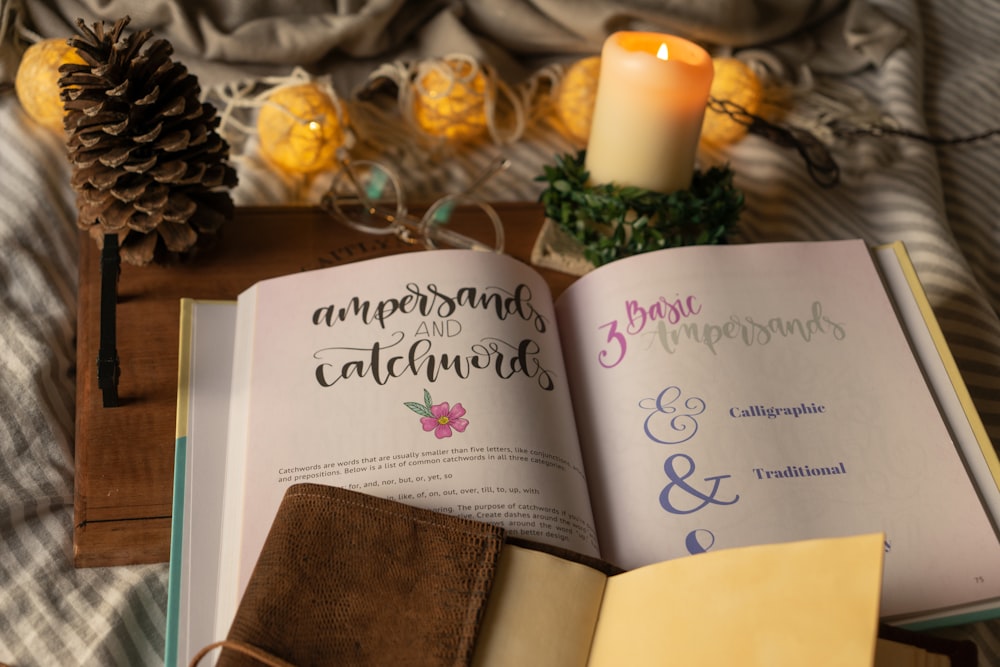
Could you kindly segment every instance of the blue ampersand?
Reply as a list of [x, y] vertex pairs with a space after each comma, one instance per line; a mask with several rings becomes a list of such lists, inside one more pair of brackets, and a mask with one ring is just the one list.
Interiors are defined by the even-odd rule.
[[[730, 505], [735, 503], [740, 499], [738, 494], [730, 501], [716, 499], [722, 479], [732, 477], [729, 475], [720, 475], [703, 478], [705, 482], [713, 482], [710, 493], [705, 494], [684, 481], [694, 473], [695, 465], [692, 458], [684, 454], [674, 454], [665, 460], [664, 469], [670, 482], [661, 492], [659, 500], [662, 507], [667, 511], [674, 514], [691, 514], [711, 504], [724, 505]], [[671, 493], [674, 489], [681, 491], [694, 498], [700, 499], [702, 502], [688, 509], [677, 508], [670, 499]], [[686, 471], [680, 472], [676, 460], [681, 460], [687, 467]]]
[[[639, 407], [650, 412], [644, 421], [644, 432], [649, 439], [660, 444], [679, 444], [691, 439], [698, 431], [698, 421], [694, 418], [703, 413], [706, 406], [704, 400], [693, 396], [683, 401], [683, 411], [676, 405], [681, 397], [681, 390], [675, 386], [668, 386], [659, 393], [655, 399], [645, 398], [639, 401]], [[661, 429], [656, 429], [661, 417], [665, 418], [669, 429], [662, 429], [665, 433], [658, 433]]]

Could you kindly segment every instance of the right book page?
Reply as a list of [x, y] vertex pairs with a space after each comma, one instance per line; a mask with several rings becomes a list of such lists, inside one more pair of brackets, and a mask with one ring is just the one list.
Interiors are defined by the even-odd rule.
[[886, 533], [882, 617], [895, 620], [1000, 597], [1000, 543], [913, 354], [866, 245], [861, 241], [679, 247], [615, 262], [578, 280], [559, 300], [557, 309], [603, 558], [629, 569], [669, 558], [728, 547], [875, 532]]

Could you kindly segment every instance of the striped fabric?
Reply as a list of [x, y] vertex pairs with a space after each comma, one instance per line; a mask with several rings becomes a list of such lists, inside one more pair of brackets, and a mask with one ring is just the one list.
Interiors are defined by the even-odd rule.
[[[77, 241], [67, 167], [61, 145], [26, 119], [12, 94], [0, 96], [0, 464], [0, 661], [16, 665], [141, 665], [162, 663], [167, 570], [165, 565], [75, 570], [71, 562]], [[748, 242], [862, 237], [872, 243], [904, 240], [994, 443], [1000, 437], [1000, 135], [977, 143], [941, 146], [903, 139], [861, 139], [834, 147], [844, 177], [840, 186], [825, 190], [811, 181], [798, 154], [754, 136], [703, 160], [730, 163], [748, 202], [736, 239]], [[1000, 63], [995, 42], [1000, 32], [1000, 3], [975, 0], [883, 0], [872, 3], [907, 30], [907, 40], [882, 66], [837, 82], [865, 95], [877, 108], [910, 129], [942, 136], [968, 135], [1000, 126]], [[576, 150], [549, 128], [534, 125], [519, 142], [504, 149], [515, 167], [487, 185], [482, 194], [493, 200], [535, 200], [542, 186], [533, 179], [555, 155]], [[403, 166], [406, 186], [415, 200], [424, 200], [467, 181], [489, 160], [493, 147], [461, 152], [433, 165]], [[247, 159], [240, 163], [241, 183], [235, 194], [239, 204], [285, 203], [293, 190]], [[939, 631], [942, 635], [971, 638], [980, 646], [980, 665], [1000, 665], [1000, 622], [986, 622]]]
[[15, 665], [140, 665], [161, 663], [166, 603], [166, 565], [76, 571], [72, 565], [74, 400], [77, 251], [75, 208], [67, 185], [69, 173], [63, 150], [49, 134], [26, 120], [13, 94], [0, 97], [0, 279], [0, 508], [0, 661]]

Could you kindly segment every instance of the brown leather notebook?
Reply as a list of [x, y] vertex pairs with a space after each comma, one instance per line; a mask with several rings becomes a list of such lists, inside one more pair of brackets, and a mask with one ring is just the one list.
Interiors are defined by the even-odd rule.
[[[228, 638], [247, 641], [295, 664], [370, 665], [402, 664], [419, 655], [426, 665], [464, 665], [471, 657], [476, 634], [489, 593], [504, 534], [501, 528], [461, 518], [438, 514], [340, 488], [315, 485], [298, 485], [287, 492], [231, 628]], [[257, 664], [227, 649], [222, 655], [219, 666]]]

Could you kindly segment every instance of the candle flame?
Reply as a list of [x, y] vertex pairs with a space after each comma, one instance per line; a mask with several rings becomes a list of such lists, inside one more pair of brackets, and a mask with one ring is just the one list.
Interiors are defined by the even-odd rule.
[[657, 58], [663, 60], [669, 60], [667, 45], [662, 42], [657, 53]]

